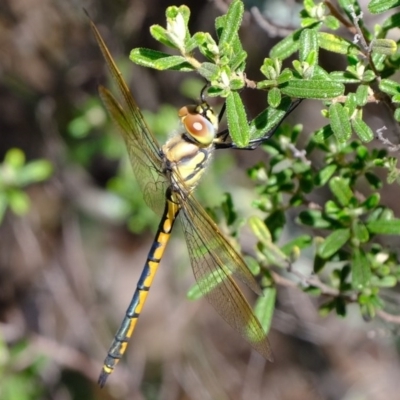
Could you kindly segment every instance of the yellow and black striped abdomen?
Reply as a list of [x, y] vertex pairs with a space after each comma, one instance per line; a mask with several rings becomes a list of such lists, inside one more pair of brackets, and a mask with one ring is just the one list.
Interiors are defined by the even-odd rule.
[[109, 350], [106, 358], [98, 381], [101, 387], [103, 387], [107, 379], [125, 352], [130, 338], [134, 330], [139, 317], [141, 313], [149, 291], [170, 236], [172, 229], [180, 208], [172, 199], [170, 189], [167, 192], [165, 209], [161, 220], [152, 246], [150, 250], [142, 273], [137, 284], [137, 287], [129, 305], [122, 323], [115, 336]]

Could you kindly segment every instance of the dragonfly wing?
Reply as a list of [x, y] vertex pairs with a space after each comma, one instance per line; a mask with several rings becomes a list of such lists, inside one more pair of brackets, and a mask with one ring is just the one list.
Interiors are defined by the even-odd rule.
[[[164, 208], [166, 187], [168, 186], [166, 179], [162, 171], [162, 163], [158, 153], [154, 154], [152, 148], [147, 146], [146, 140], [142, 140], [151, 132], [143, 128], [142, 124], [134, 126], [133, 121], [110, 92], [109, 90], [100, 85], [99, 90], [103, 102], [107, 108], [113, 120], [117, 125], [124, 139], [135, 176], [142, 191], [144, 199], [151, 209], [152, 209], [160, 216]], [[142, 135], [136, 132], [142, 128]]]
[[126, 144], [135, 176], [142, 190], [145, 201], [156, 213], [161, 214], [164, 208], [165, 198], [166, 181], [162, 169], [162, 160], [160, 154], [160, 147], [157, 141], [149, 129], [140, 110], [132, 96], [129, 89], [122, 76], [100, 34], [94, 24], [90, 22], [95, 36], [119, 92], [122, 103], [122, 106], [107, 89], [101, 86], [99, 89], [101, 97], [111, 116], [114, 121], [120, 129]]
[[227, 323], [237, 331], [251, 346], [268, 360], [273, 360], [268, 340], [262, 327], [240, 289], [233, 279], [231, 274], [240, 279], [256, 292], [260, 294], [260, 288], [242, 258], [233, 248], [226, 238], [221, 234], [216, 225], [197, 201], [190, 197], [182, 201], [181, 219], [194, 274], [201, 291], [210, 303]]

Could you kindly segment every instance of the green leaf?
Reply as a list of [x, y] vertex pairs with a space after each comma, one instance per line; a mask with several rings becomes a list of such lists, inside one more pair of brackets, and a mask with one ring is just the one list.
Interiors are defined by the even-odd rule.
[[343, 84], [334, 81], [314, 79], [304, 80], [293, 79], [281, 85], [280, 86], [281, 92], [286, 95], [291, 97], [300, 98], [316, 99], [325, 100], [333, 98], [343, 94], [344, 92], [344, 88]]
[[219, 69], [215, 64], [207, 62], [203, 62], [197, 72], [207, 80], [210, 81], [214, 81], [212, 80], [216, 79], [219, 74]]
[[0, 191], [0, 226], [2, 222], [8, 205], [8, 200], [6, 195], [4, 192]]
[[220, 50], [224, 45], [228, 44], [232, 45], [237, 36], [243, 16], [244, 10], [244, 6], [241, 0], [234, 0], [230, 5], [226, 14], [224, 28], [220, 37], [219, 46]]
[[167, 25], [167, 34], [169, 39], [181, 52], [185, 51], [184, 47], [190, 37], [190, 34], [188, 28], [188, 24], [190, 16], [190, 9], [185, 5], [178, 6], [180, 7], [172, 6], [168, 7], [166, 11]]
[[12, 149], [8, 150], [5, 156], [4, 160], [4, 164], [6, 164], [16, 169], [20, 168], [21, 167], [25, 164], [25, 155], [23, 151], [21, 149], [17, 148], [10, 148]]
[[387, 288], [394, 287], [397, 285], [397, 280], [395, 276], [384, 276], [376, 282], [375, 281], [373, 282], [376, 286], [381, 287], [383, 287]]
[[365, 172], [365, 177], [368, 182], [371, 186], [372, 188], [376, 189], [380, 189], [382, 186], [382, 182], [380, 178], [376, 175], [368, 171]]
[[363, 250], [358, 248], [354, 248], [352, 255], [351, 269], [352, 275], [352, 285], [354, 289], [361, 290], [369, 286], [370, 281], [371, 277], [371, 271], [369, 263], [367, 258]]
[[292, 249], [295, 247], [299, 248], [300, 250], [308, 247], [312, 244], [312, 240], [311, 236], [307, 235], [302, 235], [290, 241], [281, 247], [281, 251], [287, 255], [289, 255], [292, 253]]
[[21, 175], [22, 179], [20, 182], [21, 185], [26, 185], [34, 182], [38, 182], [43, 181], [49, 178], [53, 172], [53, 168], [50, 162], [46, 160], [36, 160], [30, 162], [24, 167]]
[[339, 29], [340, 25], [340, 24], [339, 20], [331, 15], [327, 15], [325, 19], [325, 23], [328, 29], [329, 28], [331, 30], [335, 30]]
[[385, 67], [385, 62], [387, 58], [388, 57], [384, 54], [379, 53], [375, 52], [372, 52], [372, 60], [375, 66], [375, 69], [379, 71], [382, 71]]
[[227, 225], [230, 226], [234, 224], [237, 219], [237, 214], [233, 204], [232, 197], [230, 193], [225, 193], [224, 196], [224, 200], [221, 205], [222, 210], [223, 210]]
[[349, 183], [347, 179], [340, 177], [335, 177], [330, 180], [329, 185], [330, 189], [342, 206], [347, 206], [352, 198], [353, 198], [353, 194], [349, 186]]
[[354, 237], [359, 243], [366, 243], [369, 239], [369, 234], [368, 230], [364, 224], [360, 221], [355, 221], [352, 228]]
[[335, 300], [329, 300], [329, 301], [323, 304], [319, 307], [319, 314], [324, 317], [325, 316], [326, 316], [335, 308], [336, 304]]
[[357, 116], [357, 117], [351, 120], [351, 124], [353, 129], [360, 139], [364, 142], [369, 142], [373, 140], [374, 136], [374, 135], [371, 129], [361, 118]]
[[383, 23], [381, 27], [382, 27], [383, 32], [387, 32], [389, 30], [398, 28], [400, 25], [400, 13], [395, 13], [397, 14], [390, 15]]
[[347, 71], [334, 71], [330, 73], [330, 78], [335, 81], [345, 84], [355, 83], [359, 83], [360, 82], [360, 78], [355, 77], [354, 75]]
[[169, 34], [167, 30], [163, 27], [159, 25], [152, 25], [150, 28], [150, 33], [153, 37], [154, 39], [167, 46], [168, 47], [175, 48], [175, 49], [179, 48], [171, 39]]
[[344, 246], [350, 237], [350, 229], [346, 228], [337, 229], [330, 234], [330, 235], [326, 237], [324, 241], [320, 246], [318, 250], [318, 254], [321, 258], [326, 259], [330, 258], [333, 255]]
[[318, 64], [318, 48], [319, 50], [318, 41], [318, 34], [315, 30], [306, 28], [301, 32], [300, 39], [300, 43], [299, 60], [303, 62], [309, 62], [309, 54], [314, 53], [315, 57], [313, 61], [310, 65], [314, 65]]
[[342, 143], [346, 142], [351, 136], [352, 131], [349, 119], [350, 119], [347, 110], [339, 103], [332, 103], [329, 108], [329, 116], [331, 124], [332, 129], [338, 141]]
[[375, 208], [379, 205], [380, 199], [380, 194], [378, 193], [372, 193], [361, 205], [366, 208], [368, 209], [366, 210], [371, 210]]
[[386, 220], [381, 220], [371, 221], [367, 223], [367, 227], [370, 232], [376, 234], [399, 235], [400, 235], [400, 219], [392, 218], [394, 219]]
[[254, 120], [252, 120], [249, 126], [249, 133], [251, 140], [256, 139], [269, 134], [273, 129], [282, 119], [285, 115], [287, 111], [290, 107], [292, 103], [289, 98], [285, 97], [281, 102], [278, 108], [274, 108], [270, 107], [261, 112]]
[[253, 216], [248, 219], [248, 221], [249, 225], [257, 239], [263, 243], [268, 244], [272, 243], [272, 237], [270, 232], [267, 226], [265, 225], [264, 221], [259, 218], [260, 217]]
[[267, 288], [263, 289], [263, 296], [259, 297], [256, 303], [254, 311], [261, 324], [263, 329], [266, 334], [269, 332], [271, 325], [274, 309], [275, 308], [276, 294], [277, 293], [276, 288], [272, 287]]
[[322, 186], [325, 185], [335, 172], [336, 171], [338, 166], [335, 164], [330, 164], [320, 170], [317, 174], [315, 178], [315, 181], [318, 186]]
[[[354, 93], [349, 93], [344, 104], [344, 107], [347, 108], [348, 112], [349, 115], [353, 116], [358, 108], [356, 94]], [[359, 113], [361, 116], [362, 111], [360, 109]]]
[[281, 93], [279, 89], [277, 88], [272, 88], [268, 93], [268, 103], [271, 107], [276, 108], [278, 107], [281, 101]]
[[184, 71], [193, 71], [194, 67], [187, 62], [184, 57], [180, 56], [171, 56], [165, 53], [145, 48], [136, 48], [131, 51], [130, 55], [130, 59], [135, 63], [142, 66], [159, 70], [167, 70], [165, 69]]
[[379, 88], [384, 92], [392, 96], [400, 94], [400, 85], [398, 82], [388, 79], [382, 79], [379, 84]]
[[273, 46], [270, 52], [270, 57], [274, 58], [278, 58], [283, 60], [289, 57], [296, 52], [299, 48], [299, 39], [302, 29], [300, 29], [285, 37], [284, 39], [279, 41], [275, 46]]
[[250, 134], [248, 122], [244, 106], [241, 99], [239, 94], [236, 92], [231, 92], [228, 96], [226, 100], [226, 104], [227, 120], [229, 131], [233, 141], [238, 147], [244, 147], [249, 143]]
[[[263, 64], [260, 69], [260, 70], [265, 76], [268, 80], [275, 81], [279, 76], [281, 72], [282, 65], [282, 61], [279, 59], [273, 59], [268, 58], [264, 59]], [[285, 70], [290, 72], [289, 76], [290, 78], [292, 74], [290, 70]], [[284, 73], [287, 75], [287, 72]]]
[[328, 139], [330, 137], [334, 134], [333, 132], [330, 124], [328, 124], [316, 131], [313, 137], [313, 140], [317, 143], [325, 143]]
[[390, 56], [396, 53], [397, 49], [397, 45], [395, 41], [390, 39], [376, 39], [371, 42], [372, 50], [372, 51], [376, 53], [385, 55]]
[[356, 46], [342, 37], [337, 35], [324, 32], [318, 32], [319, 46], [327, 51], [342, 54], [358, 54], [360, 51], [357, 46]]
[[369, 11], [373, 14], [377, 14], [382, 13], [386, 11], [395, 7], [400, 6], [400, 0], [371, 0], [371, 1], [368, 5], [368, 7]]
[[[249, 226], [259, 241], [257, 246], [259, 250], [265, 258], [267, 264], [277, 265], [278, 266], [287, 263], [287, 258], [285, 254], [281, 251], [279, 247], [274, 244], [272, 240], [273, 240], [272, 235], [268, 227], [269, 226], [268, 222], [265, 222], [258, 217], [254, 216], [250, 218], [249, 217], [248, 222]], [[274, 222], [271, 222], [270, 226], [274, 226]]]
[[304, 210], [299, 213], [298, 218], [301, 223], [305, 225], [323, 229], [331, 227], [331, 223], [322, 216], [322, 212], [318, 210]]
[[278, 84], [282, 84], [292, 79], [293, 75], [293, 72], [287, 68], [285, 68], [280, 74], [277, 78], [276, 81]]
[[30, 201], [28, 195], [23, 191], [15, 189], [8, 191], [8, 199], [9, 205], [12, 210], [15, 214], [20, 215], [20, 216], [26, 214], [29, 210], [30, 205]]
[[200, 52], [208, 59], [214, 61], [220, 56], [219, 52], [218, 45], [209, 33], [197, 32], [185, 43], [186, 47], [185, 49], [186, 53], [191, 52], [197, 45]]
[[359, 85], [356, 92], [356, 97], [357, 105], [359, 106], [363, 106], [367, 103], [369, 86], [364, 84], [360, 85]]
[[259, 264], [256, 259], [250, 256], [246, 255], [245, 254], [244, 259], [246, 264], [253, 275], [256, 276], [260, 274], [261, 273], [261, 269]]

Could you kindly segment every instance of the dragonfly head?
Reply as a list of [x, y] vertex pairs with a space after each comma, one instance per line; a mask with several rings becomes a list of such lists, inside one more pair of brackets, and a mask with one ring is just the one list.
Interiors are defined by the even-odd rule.
[[197, 105], [188, 105], [181, 108], [178, 114], [185, 128], [186, 132], [190, 139], [201, 145], [206, 146], [210, 145], [214, 141], [218, 128], [218, 119], [210, 105], [205, 102]]

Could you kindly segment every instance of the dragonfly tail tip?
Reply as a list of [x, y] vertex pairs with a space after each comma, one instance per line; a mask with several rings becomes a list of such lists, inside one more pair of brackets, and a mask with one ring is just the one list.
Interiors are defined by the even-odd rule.
[[98, 383], [101, 389], [102, 388], [104, 387], [106, 382], [109, 375], [108, 373], [103, 370], [100, 375], [98, 379]]

